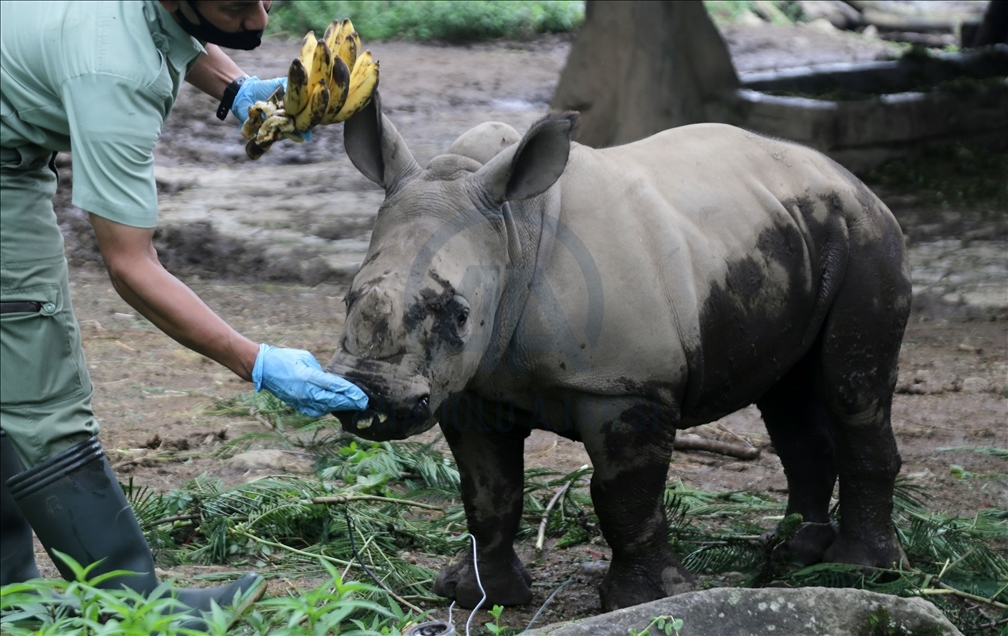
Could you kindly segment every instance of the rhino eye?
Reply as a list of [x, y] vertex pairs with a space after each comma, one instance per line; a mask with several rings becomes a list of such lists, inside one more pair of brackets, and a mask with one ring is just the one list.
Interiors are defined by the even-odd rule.
[[456, 317], [457, 323], [460, 328], [465, 325], [468, 319], [469, 315], [469, 309], [463, 308], [457, 312]]

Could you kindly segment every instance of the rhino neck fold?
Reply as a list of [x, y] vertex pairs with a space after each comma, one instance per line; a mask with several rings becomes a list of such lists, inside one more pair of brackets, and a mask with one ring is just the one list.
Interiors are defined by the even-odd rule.
[[492, 387], [494, 376], [506, 371], [505, 366], [508, 353], [511, 349], [536, 278], [543, 275], [551, 254], [559, 223], [560, 201], [560, 186], [558, 182], [543, 194], [526, 200], [505, 202], [501, 208], [507, 230], [508, 250], [507, 274], [489, 343], [471, 385]]

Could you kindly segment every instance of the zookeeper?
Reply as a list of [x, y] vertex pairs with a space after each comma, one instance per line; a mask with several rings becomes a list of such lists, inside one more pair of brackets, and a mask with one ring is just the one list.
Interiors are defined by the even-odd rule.
[[[99, 430], [91, 409], [92, 388], [82, 350], [80, 331], [72, 310], [63, 240], [51, 203], [57, 186], [55, 151], [73, 152], [73, 204], [88, 212], [110, 280], [123, 299], [174, 340], [220, 363], [304, 413], [317, 416], [334, 411], [366, 408], [367, 398], [357, 386], [324, 371], [310, 352], [259, 345], [240, 335], [160, 264], [152, 240], [158, 214], [152, 150], [184, 80], [220, 101], [219, 119], [232, 112], [241, 125], [252, 102], [266, 99], [285, 78], [265, 80], [247, 76], [218, 46], [248, 50], [259, 46], [271, 1], [195, 1], [148, 0], [112, 2], [0, 2], [0, 422], [2, 451], [0, 584], [39, 577], [32, 546], [32, 528], [48, 551], [60, 550], [84, 565], [103, 560], [94, 574], [125, 569], [138, 574], [106, 581], [105, 587], [125, 586], [145, 594], [159, 586], [150, 549], [96, 437]], [[194, 614], [216, 601], [220, 606], [256, 601], [266, 588], [260, 575], [249, 573], [228, 586], [173, 591]], [[66, 579], [74, 576], [60, 559], [53, 559]]]

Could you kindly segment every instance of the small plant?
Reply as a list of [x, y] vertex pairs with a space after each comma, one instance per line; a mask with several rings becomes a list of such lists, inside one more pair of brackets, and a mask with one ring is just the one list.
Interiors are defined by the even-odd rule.
[[494, 618], [493, 622], [485, 623], [485, 626], [489, 632], [495, 635], [495, 636], [500, 634], [507, 628], [500, 626], [500, 617], [503, 612], [504, 607], [500, 605], [494, 605], [493, 608], [489, 611], [490, 615]]
[[968, 478], [973, 477], [973, 473], [964, 469], [961, 465], [956, 464], [952, 464], [950, 467], [950, 473], [954, 476], [960, 479], [964, 479]]
[[683, 619], [677, 619], [670, 615], [653, 617], [650, 623], [642, 630], [638, 631], [633, 628], [628, 628], [628, 632], [630, 636], [650, 636], [650, 630], [653, 626], [662, 634], [670, 636], [674, 633], [678, 636], [683, 626]]
[[[128, 589], [109, 590], [96, 587], [107, 581], [131, 573], [124, 571], [114, 571], [90, 577], [98, 563], [83, 567], [66, 554], [54, 551], [73, 571], [75, 579], [71, 581], [38, 579], [4, 586], [0, 595], [0, 611], [3, 615], [3, 633], [18, 636], [32, 634], [79, 634], [83, 636], [106, 634], [137, 636], [159, 633], [168, 636], [177, 636], [203, 633], [185, 627], [184, 622], [192, 617], [187, 614], [187, 608], [171, 597], [169, 583], [164, 583], [147, 596]], [[224, 634], [234, 617], [234, 613], [221, 610], [214, 618], [221, 621], [219, 633]]]
[[[268, 622], [258, 624], [270, 628], [265, 631], [259, 629], [258, 634], [290, 633], [295, 634], [339, 634], [356, 622], [353, 617], [367, 616], [399, 620], [403, 618], [401, 612], [395, 612], [376, 603], [355, 597], [371, 590], [369, 586], [360, 583], [343, 581], [338, 570], [328, 562], [320, 561], [331, 577], [329, 583], [309, 591], [304, 591], [297, 595], [266, 599], [257, 604], [257, 612], [269, 613]], [[390, 620], [381, 620], [378, 624], [387, 625]]]
[[371, 586], [356, 582], [344, 582], [338, 570], [326, 561], [320, 562], [330, 575], [329, 581], [312, 590], [304, 590], [296, 595], [271, 598], [256, 603], [246, 615], [237, 615], [229, 609], [216, 606], [202, 617], [206, 626], [198, 630], [187, 624], [193, 617], [187, 608], [171, 597], [171, 583], [164, 583], [148, 596], [126, 589], [98, 589], [97, 585], [128, 572], [116, 571], [88, 578], [97, 563], [84, 568], [65, 555], [59, 554], [74, 571], [76, 581], [54, 581], [41, 579], [3, 586], [0, 596], [0, 610], [3, 614], [3, 634], [13, 636], [43, 635], [78, 636], [148, 636], [155, 633], [164, 636], [264, 636], [269, 635], [302, 636], [351, 633], [361, 635], [398, 634], [411, 617], [404, 614], [396, 603], [382, 604], [362, 598], [380, 592]]

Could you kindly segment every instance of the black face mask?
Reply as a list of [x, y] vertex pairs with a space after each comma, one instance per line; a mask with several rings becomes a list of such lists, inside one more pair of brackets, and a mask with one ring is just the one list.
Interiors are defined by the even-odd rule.
[[245, 30], [235, 33], [225, 32], [214, 25], [201, 14], [192, 1], [187, 3], [199, 20], [200, 24], [192, 23], [182, 12], [179, 8], [175, 13], [183, 30], [196, 39], [231, 49], [250, 50], [260, 46], [263, 31], [249, 31]]

